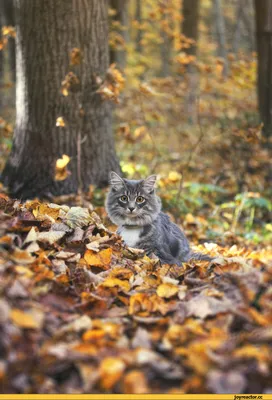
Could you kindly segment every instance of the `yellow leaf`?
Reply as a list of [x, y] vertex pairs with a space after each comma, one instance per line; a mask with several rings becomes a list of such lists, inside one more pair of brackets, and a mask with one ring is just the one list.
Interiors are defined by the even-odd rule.
[[96, 253], [91, 250], [86, 250], [85, 255], [84, 253], [84, 258], [88, 265], [93, 266], [106, 267], [110, 264], [112, 255], [112, 249], [110, 248], [103, 250], [98, 253]]
[[15, 269], [16, 272], [21, 275], [27, 278], [31, 278], [33, 276], [33, 272], [27, 267], [21, 266], [16, 266]]
[[267, 346], [259, 346], [259, 347], [251, 345], [246, 345], [234, 351], [234, 356], [244, 358], [255, 358], [259, 361], [268, 361], [270, 357], [270, 352]]
[[65, 122], [63, 118], [64, 117], [58, 117], [56, 121], [56, 126], [63, 127], [65, 127]]
[[62, 91], [61, 91], [63, 95], [63, 96], [67, 97], [69, 93], [67, 89], [68, 88], [63, 87], [65, 88], [62, 88]]
[[160, 297], [169, 298], [177, 294], [179, 289], [178, 286], [174, 285], [170, 283], [162, 283], [164, 284], [160, 284], [157, 289], [157, 295]]
[[170, 171], [168, 175], [168, 179], [172, 182], [175, 182], [173, 183], [179, 182], [182, 177], [182, 175], [176, 171]]
[[107, 357], [101, 362], [99, 370], [100, 375], [101, 379], [101, 384], [104, 389], [108, 390], [112, 388], [119, 381], [122, 376], [125, 369], [125, 365], [124, 361], [119, 358], [111, 357]]
[[121, 280], [117, 278], [108, 278], [101, 284], [102, 286], [111, 288], [112, 287], [118, 287], [126, 292], [130, 290], [130, 286], [129, 282], [125, 280]]
[[10, 314], [10, 317], [14, 324], [22, 328], [40, 329], [43, 323], [44, 316], [42, 312], [37, 310], [31, 310], [26, 312], [22, 311], [19, 309], [13, 309]]
[[66, 167], [70, 161], [70, 157], [64, 154], [60, 160], [59, 158], [56, 162], [56, 168], [58, 169], [62, 169]]

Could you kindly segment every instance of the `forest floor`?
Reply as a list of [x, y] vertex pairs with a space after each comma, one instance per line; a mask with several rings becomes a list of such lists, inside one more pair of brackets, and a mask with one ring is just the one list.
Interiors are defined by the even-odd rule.
[[[2, 193], [0, 197], [1, 297], [0, 304], [1, 352], [4, 356], [0, 363], [1, 392], [10, 393], [271, 393], [272, 356], [271, 352], [272, 326], [272, 252], [267, 245], [247, 244], [233, 234], [226, 234], [220, 245], [211, 242], [197, 246], [198, 250], [209, 253], [216, 258], [213, 262], [193, 262], [179, 267], [160, 264], [157, 259], [150, 259], [139, 250], [128, 248], [122, 244], [121, 239], [102, 223], [105, 213], [102, 208], [97, 208], [98, 215], [89, 202], [84, 207], [63, 205], [72, 199], [66, 198], [56, 199], [56, 204], [32, 200], [22, 204]], [[189, 214], [183, 225], [190, 239], [206, 236], [200, 229], [200, 221]]]

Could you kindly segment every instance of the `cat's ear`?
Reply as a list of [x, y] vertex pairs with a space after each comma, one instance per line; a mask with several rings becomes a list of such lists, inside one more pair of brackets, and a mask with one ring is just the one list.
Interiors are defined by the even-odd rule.
[[113, 171], [111, 171], [109, 177], [109, 182], [111, 186], [114, 190], [120, 190], [125, 184], [123, 180], [118, 174]]
[[154, 189], [157, 177], [156, 175], [152, 175], [143, 180], [142, 185], [143, 189], [147, 191], [149, 193], [151, 193]]

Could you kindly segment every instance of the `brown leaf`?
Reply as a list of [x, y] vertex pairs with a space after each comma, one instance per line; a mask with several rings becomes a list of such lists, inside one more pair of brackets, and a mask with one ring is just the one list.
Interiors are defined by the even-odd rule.
[[32, 263], [35, 261], [35, 257], [32, 257], [27, 251], [18, 249], [15, 249], [11, 256], [11, 259], [19, 264], [27, 265]]
[[192, 298], [192, 299], [185, 303], [187, 311], [187, 315], [196, 317], [204, 319], [209, 316], [213, 316], [220, 313], [234, 310], [233, 309], [233, 303], [229, 299], [225, 298], [221, 300], [213, 297], [203, 295], [201, 292], [200, 294]]
[[123, 382], [124, 388], [124, 393], [129, 394], [141, 394], [148, 393], [149, 391], [147, 383], [146, 378], [143, 372], [139, 370], [132, 370], [126, 374], [124, 378], [124, 384]]

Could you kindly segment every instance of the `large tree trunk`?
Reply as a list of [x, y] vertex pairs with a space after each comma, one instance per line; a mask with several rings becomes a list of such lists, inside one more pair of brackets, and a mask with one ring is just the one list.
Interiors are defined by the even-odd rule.
[[[182, 14], [183, 18], [182, 25], [182, 34], [189, 38], [194, 40], [194, 44], [193, 44], [188, 48], [182, 50], [187, 52], [190, 55], [197, 56], [197, 45], [199, 33], [199, 14], [200, 0], [182, 0]], [[195, 123], [197, 120], [197, 94], [199, 82], [197, 70], [194, 65], [189, 64], [187, 70], [187, 76], [188, 88], [186, 97], [185, 102], [185, 113], [187, 114], [189, 121]]]
[[115, 14], [113, 20], [120, 24], [119, 36], [122, 38], [123, 44], [120, 49], [116, 48], [111, 48], [110, 53], [110, 63], [116, 63], [119, 68], [124, 69], [126, 66], [126, 46], [129, 41], [129, 34], [128, 27], [129, 23], [128, 18], [128, 8], [129, 0], [110, 0], [110, 4], [111, 8], [115, 10]]
[[[3, 181], [9, 188], [12, 195], [18, 197], [46, 196], [76, 192], [80, 188], [86, 191], [91, 183], [100, 186], [107, 184], [109, 170], [119, 170], [112, 133], [112, 115], [111, 104], [103, 100], [96, 91], [98, 86], [97, 82], [105, 77], [108, 65], [108, 0], [94, 0], [90, 1], [80, 0], [15, 0], [16, 22], [17, 85], [16, 92], [16, 125], [12, 151], [3, 173]], [[55, 181], [54, 176], [55, 162], [63, 153], [71, 157], [69, 168], [71, 175], [64, 181]], [[79, 85], [72, 85], [68, 97], [61, 94], [61, 84], [66, 74], [72, 70], [79, 79]], [[71, 65], [70, 56], [72, 48], [79, 48], [82, 60], [78, 65]], [[56, 127], [57, 117], [64, 117], [65, 127]]]
[[255, 0], [256, 28], [257, 47], [258, 57], [258, 96], [259, 110], [262, 121], [264, 124], [263, 132], [266, 137], [271, 137], [272, 133], [272, 4], [271, 0]]

